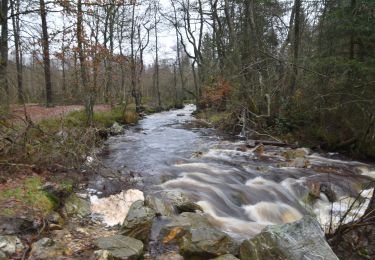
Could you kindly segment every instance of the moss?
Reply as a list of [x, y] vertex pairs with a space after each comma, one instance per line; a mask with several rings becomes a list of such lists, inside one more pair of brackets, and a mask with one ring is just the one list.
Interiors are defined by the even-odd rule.
[[[21, 212], [26, 212], [30, 211], [38, 213], [45, 216], [51, 211], [56, 208], [57, 204], [56, 199], [46, 192], [41, 189], [43, 182], [42, 178], [38, 177], [29, 177], [20, 181], [12, 187], [6, 188], [0, 191], [0, 204], [3, 208], [0, 214], [8, 217], [12, 217], [17, 215]], [[12, 208], [6, 208], [7, 205], [12, 205]]]

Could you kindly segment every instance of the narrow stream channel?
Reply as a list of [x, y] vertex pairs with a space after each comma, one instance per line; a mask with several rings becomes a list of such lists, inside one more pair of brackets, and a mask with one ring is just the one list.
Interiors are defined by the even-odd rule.
[[[352, 161], [341, 160], [332, 155], [320, 155], [305, 149], [294, 150], [272, 146], [265, 146], [263, 151], [259, 151], [247, 145], [245, 141], [232, 141], [220, 136], [214, 129], [194, 127], [192, 112], [196, 109], [192, 104], [183, 109], [153, 114], [141, 120], [138, 126], [129, 128], [124, 135], [111, 138], [108, 142], [109, 153], [104, 159], [106, 166], [114, 169], [133, 173], [143, 181], [143, 189], [146, 194], [158, 194], [168, 191], [178, 191], [199, 204], [214, 224], [224, 231], [235, 236], [252, 236], [260, 232], [266, 225], [292, 222], [301, 218], [306, 214], [315, 214], [323, 227], [329, 226], [331, 211], [337, 220], [362, 190], [362, 204], [358, 206], [357, 212], [363, 211], [367, 202], [366, 198], [371, 197], [372, 189], [368, 186], [375, 176], [374, 166]], [[310, 198], [315, 196], [314, 201]]]

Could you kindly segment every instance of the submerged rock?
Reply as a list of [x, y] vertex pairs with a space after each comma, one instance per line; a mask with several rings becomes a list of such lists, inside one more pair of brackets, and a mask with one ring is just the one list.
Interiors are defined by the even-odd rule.
[[99, 238], [94, 242], [96, 246], [103, 250], [109, 251], [115, 259], [127, 259], [131, 260], [134, 259], [138, 259], [141, 255], [143, 251], [143, 243], [136, 239], [130, 237], [119, 235], [113, 235], [115, 236], [105, 237]]
[[144, 201], [135, 201], [131, 206], [123, 224], [121, 230], [121, 234], [135, 238], [141, 240], [145, 242], [148, 240], [153, 221], [157, 213], [152, 209], [144, 205]]
[[263, 231], [252, 239], [243, 242], [240, 248], [240, 260], [266, 259], [283, 259], [287, 260], [300, 259], [314, 259], [337, 260], [337, 257], [329, 246], [325, 239], [323, 231], [317, 221], [312, 216], [307, 216], [300, 220], [289, 224], [270, 226], [266, 227]]
[[194, 212], [199, 211], [203, 212], [203, 209], [197, 204], [193, 202], [187, 201], [185, 202], [183, 202], [176, 205], [176, 207], [179, 213], [188, 212]]
[[23, 251], [25, 247], [24, 246], [19, 238], [15, 236], [6, 235], [4, 236], [0, 236], [0, 259], [10, 259], [7, 257], [9, 257], [17, 253], [19, 253]]
[[228, 254], [232, 254], [236, 255], [238, 252], [238, 244], [230, 237], [226, 234], [214, 228], [204, 216], [199, 214], [186, 212], [173, 218], [162, 230], [164, 244], [176, 244], [179, 246], [181, 254], [188, 257], [198, 256], [206, 259]]
[[90, 206], [90, 202], [78, 197], [76, 194], [71, 194], [66, 200], [64, 206], [62, 210], [63, 214], [67, 217], [74, 217], [83, 218], [89, 216], [91, 213]]

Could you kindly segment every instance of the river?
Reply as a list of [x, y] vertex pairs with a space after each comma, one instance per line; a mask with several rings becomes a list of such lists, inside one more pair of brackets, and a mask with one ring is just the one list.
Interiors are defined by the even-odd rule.
[[178, 191], [200, 205], [213, 223], [222, 230], [234, 236], [252, 236], [260, 232], [266, 225], [292, 222], [301, 218], [306, 214], [314, 214], [322, 225], [327, 230], [331, 221], [337, 222], [359, 194], [361, 199], [356, 201], [354, 213], [349, 215], [346, 221], [359, 216], [364, 210], [373, 191], [369, 185], [375, 177], [375, 166], [355, 161], [342, 160], [337, 154], [318, 154], [306, 149], [294, 149], [274, 146], [253, 147], [243, 140], [234, 140], [221, 135], [213, 129], [199, 127], [194, 123], [196, 119], [192, 116], [195, 106], [188, 105], [182, 109], [169, 111], [150, 115], [141, 120], [137, 126], [128, 128], [124, 134], [109, 139], [107, 146], [109, 152], [104, 159], [105, 165], [113, 169], [123, 171], [125, 175], [130, 172], [140, 180], [140, 187], [145, 193], [157, 196], [166, 191]]

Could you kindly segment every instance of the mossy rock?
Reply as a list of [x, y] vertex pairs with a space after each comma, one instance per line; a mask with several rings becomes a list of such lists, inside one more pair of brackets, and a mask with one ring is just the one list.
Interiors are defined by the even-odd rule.
[[90, 204], [91, 203], [77, 196], [77, 195], [73, 193], [65, 200], [64, 206], [62, 210], [63, 214], [67, 217], [74, 217], [83, 218], [89, 216], [91, 213]]

